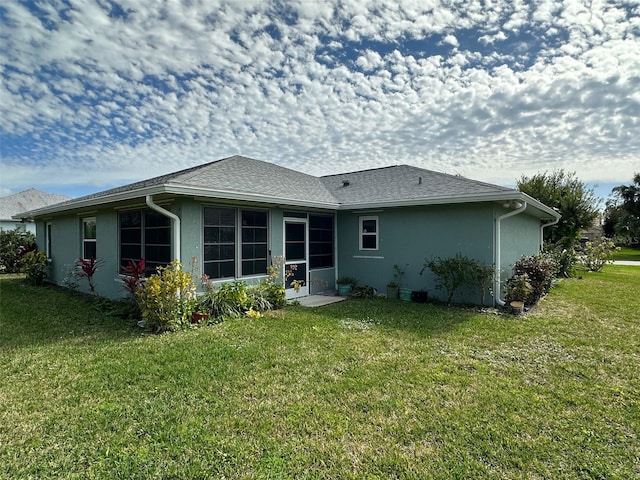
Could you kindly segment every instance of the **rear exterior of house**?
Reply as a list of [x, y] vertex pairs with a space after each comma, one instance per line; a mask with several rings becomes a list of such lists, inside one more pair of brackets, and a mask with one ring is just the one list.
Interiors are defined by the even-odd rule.
[[[103, 261], [94, 278], [97, 294], [113, 298], [126, 294], [118, 277], [121, 267], [144, 258], [149, 267], [161, 266], [177, 258], [197, 279], [203, 273], [216, 283], [239, 279], [252, 283], [265, 279], [269, 265], [281, 265], [281, 276], [286, 273], [288, 287], [294, 279], [305, 284], [299, 291], [287, 288], [287, 298], [335, 291], [338, 276], [355, 276], [361, 285], [370, 285], [382, 293], [393, 278], [393, 264], [408, 265], [402, 287], [428, 290], [431, 297], [442, 297], [429, 270], [419, 274], [426, 259], [452, 257], [459, 253], [493, 266], [501, 273], [495, 288], [511, 275], [511, 267], [518, 258], [541, 251], [541, 226], [556, 221], [559, 215], [538, 202], [514, 190], [407, 166], [389, 167], [317, 178], [275, 165], [241, 157], [233, 157], [89, 196], [29, 213], [37, 222], [39, 248], [49, 257], [48, 280], [63, 285], [77, 258], [98, 258]], [[457, 301], [479, 302], [478, 294], [464, 293]]]
[[[156, 204], [180, 218], [179, 255], [185, 270], [191, 272], [197, 280], [205, 273], [213, 282], [241, 279], [249, 283], [258, 282], [267, 276], [267, 267], [284, 259], [284, 251], [288, 252], [286, 268], [296, 273], [289, 280], [308, 278], [307, 287], [296, 293], [293, 289], [287, 292], [290, 298], [334, 290], [336, 274], [335, 261], [335, 212], [328, 210], [291, 210], [265, 205], [204, 202], [186, 198], [165, 198]], [[78, 258], [99, 258], [102, 262], [94, 278], [98, 295], [116, 298], [125, 294], [119, 275], [120, 268], [143, 258], [150, 269], [167, 264], [173, 259], [175, 226], [168, 217], [140, 203], [122, 204], [70, 215], [52, 216], [37, 224], [42, 242], [39, 248], [47, 253], [50, 260], [47, 272], [48, 280], [61, 285], [66, 284], [73, 265]]]

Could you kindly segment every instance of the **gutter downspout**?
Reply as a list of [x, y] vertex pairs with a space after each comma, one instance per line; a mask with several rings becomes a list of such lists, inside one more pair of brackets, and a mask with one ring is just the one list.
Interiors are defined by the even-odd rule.
[[518, 214], [524, 211], [527, 206], [527, 202], [525, 200], [521, 206], [512, 211], [502, 215], [496, 218], [496, 235], [495, 248], [496, 252], [495, 261], [494, 290], [494, 302], [501, 306], [505, 306], [505, 302], [500, 298], [501, 282], [501, 221], [507, 218]]
[[181, 226], [180, 219], [178, 216], [154, 203], [152, 195], [146, 195], [146, 204], [153, 210], [171, 219], [173, 223], [173, 260], [180, 261], [180, 253], [181, 249], [180, 240]]
[[561, 217], [559, 217], [554, 220], [550, 222], [541, 225], [540, 230], [540, 251], [544, 250], [543, 249], [544, 243], [544, 238], [543, 231], [544, 233], [544, 228], [554, 225], [558, 223]]

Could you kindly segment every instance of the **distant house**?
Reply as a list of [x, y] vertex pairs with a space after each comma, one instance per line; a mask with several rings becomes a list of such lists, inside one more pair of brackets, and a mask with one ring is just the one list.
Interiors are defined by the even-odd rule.
[[36, 233], [36, 228], [32, 219], [13, 218], [17, 215], [23, 212], [49, 206], [57, 203], [69, 200], [68, 196], [44, 192], [32, 188], [18, 193], [0, 198], [0, 230], [12, 230], [16, 229], [27, 232]]
[[[498, 276], [495, 292], [511, 273], [511, 266], [519, 257], [540, 252], [543, 228], [558, 221], [559, 215], [552, 209], [516, 190], [405, 165], [317, 177], [239, 155], [32, 211], [25, 214], [36, 221], [40, 248], [46, 251], [51, 260], [49, 279], [61, 284], [64, 267], [79, 257], [99, 257], [105, 262], [95, 276], [98, 293], [116, 298], [124, 293], [115, 279], [121, 266], [143, 257], [150, 266], [163, 265], [178, 258], [186, 267], [220, 282], [239, 278], [251, 282], [264, 278], [270, 265], [278, 258], [283, 259], [287, 270], [296, 271], [287, 284], [287, 298], [335, 290], [338, 276], [348, 275], [382, 292], [393, 277], [393, 264], [408, 265], [403, 281], [405, 287], [430, 290], [430, 294], [438, 297], [433, 277], [418, 275], [426, 258], [464, 255], [495, 266]], [[292, 280], [301, 280], [305, 285], [298, 293], [290, 286]]]

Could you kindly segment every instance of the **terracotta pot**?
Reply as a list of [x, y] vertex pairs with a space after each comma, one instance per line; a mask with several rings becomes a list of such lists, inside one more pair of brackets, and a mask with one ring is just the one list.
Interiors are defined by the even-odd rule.
[[200, 323], [209, 319], [209, 313], [199, 312], [193, 312], [192, 315], [191, 319], [191, 323]]

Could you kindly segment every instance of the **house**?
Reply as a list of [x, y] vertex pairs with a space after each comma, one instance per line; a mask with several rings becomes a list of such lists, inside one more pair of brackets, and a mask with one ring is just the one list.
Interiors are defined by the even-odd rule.
[[[49, 280], [62, 284], [65, 268], [79, 257], [97, 257], [104, 262], [94, 278], [97, 292], [114, 298], [124, 293], [116, 279], [120, 268], [143, 257], [152, 268], [178, 259], [196, 274], [205, 273], [216, 282], [240, 278], [252, 283], [266, 277], [267, 267], [280, 257], [286, 270], [293, 273], [286, 285], [287, 298], [334, 291], [337, 276], [350, 275], [382, 292], [393, 276], [393, 264], [409, 264], [402, 283], [408, 288], [427, 289], [437, 297], [433, 277], [418, 275], [426, 258], [455, 256], [457, 252], [495, 267], [500, 274], [495, 289], [511, 275], [511, 265], [522, 256], [541, 251], [542, 229], [559, 221], [557, 212], [516, 190], [405, 165], [317, 177], [269, 163], [240, 156], [235, 156], [28, 212], [37, 224], [39, 245], [50, 259]], [[301, 280], [305, 285], [298, 291], [290, 287], [293, 280]]]
[[12, 218], [19, 213], [55, 204], [70, 199], [68, 196], [44, 192], [32, 188], [12, 195], [5, 196], [0, 198], [0, 230], [12, 230], [17, 229], [24, 232], [36, 233], [36, 227], [31, 219]]

